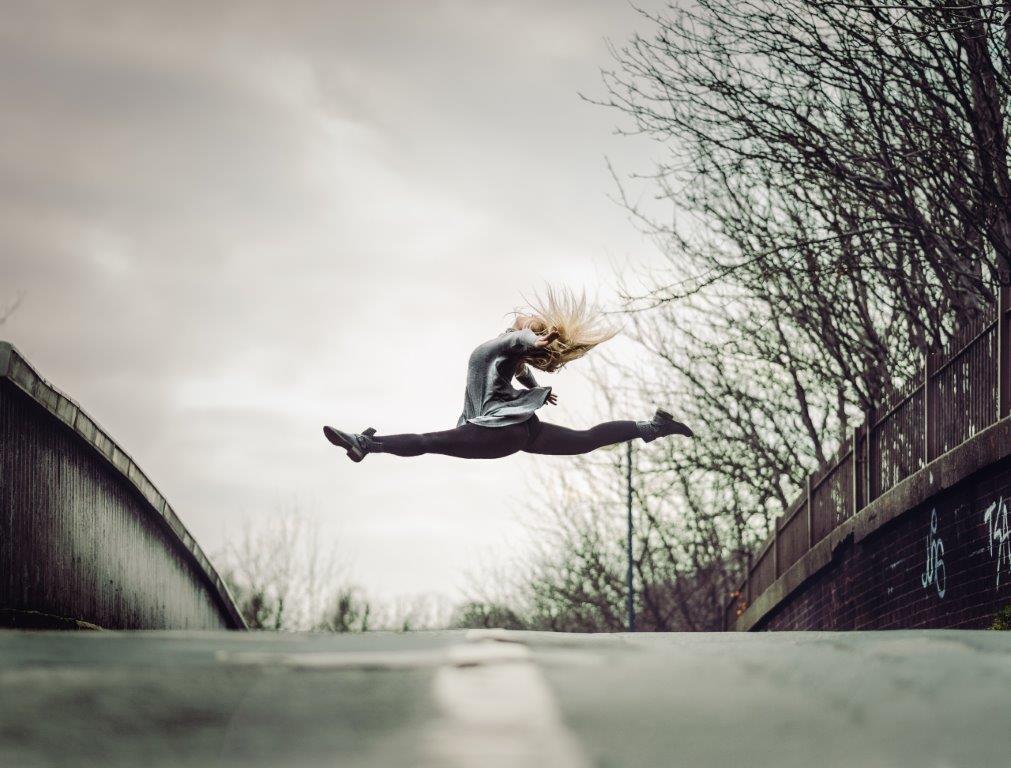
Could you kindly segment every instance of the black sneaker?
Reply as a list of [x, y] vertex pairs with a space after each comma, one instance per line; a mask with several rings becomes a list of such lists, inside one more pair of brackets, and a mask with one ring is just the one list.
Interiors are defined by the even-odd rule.
[[681, 422], [674, 420], [672, 414], [658, 407], [653, 417], [648, 421], [640, 421], [636, 423], [643, 441], [648, 443], [662, 436], [671, 435], [680, 435], [693, 438], [694, 433], [689, 427]]
[[373, 428], [369, 427], [361, 433], [347, 433], [330, 426], [324, 426], [323, 432], [327, 440], [336, 446], [346, 449], [348, 457], [355, 462], [360, 462], [367, 453], [374, 452], [378, 446], [376, 441], [371, 438], [377, 431]]

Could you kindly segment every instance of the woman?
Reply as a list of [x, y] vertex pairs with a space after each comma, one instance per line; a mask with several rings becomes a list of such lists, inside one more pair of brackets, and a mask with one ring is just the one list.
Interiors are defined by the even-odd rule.
[[[537, 454], [566, 455], [583, 454], [604, 446], [641, 438], [645, 443], [665, 435], [694, 435], [686, 425], [674, 420], [671, 414], [658, 408], [650, 421], [617, 420], [602, 423], [586, 430], [575, 430], [538, 420], [535, 411], [546, 403], [558, 404], [550, 386], [539, 386], [529, 368], [553, 372], [617, 334], [618, 330], [599, 327], [598, 312], [587, 308], [585, 296], [578, 299], [565, 291], [559, 298], [549, 286], [546, 303], [539, 300], [532, 315], [514, 312], [515, 320], [504, 332], [474, 349], [469, 360], [463, 411], [454, 429], [418, 434], [376, 435], [373, 427], [358, 433], [347, 433], [326, 425], [323, 433], [332, 444], [345, 449], [352, 461], [359, 462], [369, 453], [388, 453], [404, 457], [433, 453], [458, 457], [490, 459], [504, 457], [520, 451]], [[514, 376], [525, 388], [517, 390], [510, 383]]]

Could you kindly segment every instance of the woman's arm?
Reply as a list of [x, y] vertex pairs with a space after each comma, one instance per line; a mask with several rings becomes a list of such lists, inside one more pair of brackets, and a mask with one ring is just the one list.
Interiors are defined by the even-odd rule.
[[523, 329], [512, 332], [507, 335], [510, 348], [514, 350], [529, 354], [544, 354], [544, 348], [560, 335], [554, 329], [547, 334], [541, 336], [529, 329]]
[[530, 389], [536, 388], [538, 384], [531, 371], [529, 366], [523, 361], [518, 368], [515, 377], [519, 382], [527, 388]]
[[[558, 335], [558, 331], [552, 331], [541, 337], [527, 328], [508, 335], [519, 338], [511, 339], [512, 348], [522, 354], [539, 356], [545, 354], [545, 349]], [[538, 388], [539, 386], [526, 361], [520, 361], [515, 378], [528, 389]], [[557, 404], [557, 397], [548, 386], [547, 402], [553, 405]]]
[[[519, 368], [515, 378], [519, 381], [526, 387], [530, 389], [538, 388], [539, 386], [529, 367], [524, 361]], [[548, 388], [549, 392], [546, 399], [547, 402], [553, 405], [557, 404], [557, 396], [551, 389], [550, 385]]]

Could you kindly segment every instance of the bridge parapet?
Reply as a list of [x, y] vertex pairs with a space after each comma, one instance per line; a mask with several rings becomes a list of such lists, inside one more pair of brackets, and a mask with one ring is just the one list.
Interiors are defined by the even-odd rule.
[[[775, 628], [774, 613], [780, 613], [816, 575], [823, 581], [830, 578], [823, 571], [841, 550], [905, 514], [913, 519], [931, 500], [947, 504], [972, 493], [987, 495], [978, 483], [1003, 484], [1002, 468], [1008, 443], [1008, 418], [1011, 413], [1011, 289], [1001, 287], [997, 306], [974, 326], [965, 329], [944, 348], [924, 358], [922, 376], [890, 395], [882, 407], [866, 413], [864, 421], [828, 464], [808, 477], [806, 488], [774, 525], [771, 535], [749, 562], [746, 577], [724, 610], [727, 629]], [[970, 617], [963, 606], [949, 616], [939, 613], [923, 626], [978, 626], [996, 611], [999, 594], [989, 601], [975, 594], [976, 610]], [[795, 628], [847, 629], [844, 613], [829, 611], [790, 625]], [[851, 600], [845, 581], [836, 581], [832, 588], [835, 601]], [[899, 612], [888, 626], [920, 626], [913, 617]], [[881, 626], [880, 621], [864, 616], [867, 626]], [[950, 560], [939, 572], [950, 573]], [[1007, 495], [996, 494], [998, 506]], [[897, 535], [900, 525], [887, 535]], [[890, 563], [893, 572], [900, 566]]]
[[220, 576], [163, 496], [136, 463], [80, 406], [45, 380], [11, 344], [0, 341], [0, 609], [6, 613], [33, 612], [115, 628], [245, 628], [245, 624]]

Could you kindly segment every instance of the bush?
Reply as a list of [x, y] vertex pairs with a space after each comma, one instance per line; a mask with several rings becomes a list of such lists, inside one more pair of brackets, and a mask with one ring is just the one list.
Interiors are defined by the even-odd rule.
[[996, 615], [991, 626], [991, 630], [1004, 631], [1011, 630], [1011, 604], [1009, 604], [1000, 609]]

